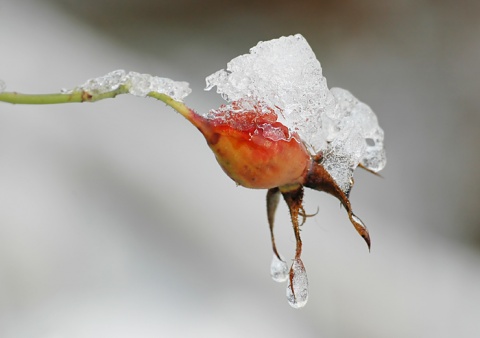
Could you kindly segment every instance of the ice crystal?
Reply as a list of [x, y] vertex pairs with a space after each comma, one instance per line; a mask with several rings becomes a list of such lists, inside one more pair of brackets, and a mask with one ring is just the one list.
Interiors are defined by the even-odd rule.
[[129, 72], [127, 75], [127, 80], [130, 86], [129, 93], [136, 96], [144, 97], [151, 92], [155, 92], [165, 94], [171, 97], [175, 100], [180, 101], [190, 94], [191, 90], [187, 82], [182, 82], [174, 81], [168, 78], [157, 77], [146, 74], [142, 74], [134, 72]]
[[289, 279], [286, 292], [287, 299], [290, 305], [295, 308], [300, 308], [306, 305], [308, 298], [308, 279], [302, 260], [298, 258], [294, 260], [291, 269]]
[[[241, 101], [251, 105], [260, 104], [275, 111], [279, 120], [289, 128], [290, 134], [297, 133], [313, 155], [320, 152], [324, 154], [323, 165], [345, 193], [351, 188], [353, 170], [360, 164], [374, 171], [380, 171], [386, 164], [385, 152], [383, 148], [383, 131], [379, 126], [375, 115], [369, 107], [355, 98], [350, 92], [339, 88], [328, 89], [326, 80], [322, 73], [322, 68], [314, 53], [302, 35], [290, 36], [259, 43], [250, 49], [250, 53], [235, 58], [228, 63], [226, 69], [220, 70], [206, 78], [206, 91], [217, 86], [217, 91], [229, 103]], [[207, 117], [217, 114], [219, 110], [209, 112]], [[229, 110], [232, 105], [227, 105], [223, 110]]]
[[269, 107], [275, 110], [280, 120], [292, 131], [298, 131], [303, 140], [317, 152], [325, 147], [325, 137], [317, 132], [321, 127], [321, 118], [323, 113], [335, 110], [335, 100], [327, 87], [326, 80], [322, 75], [322, 69], [312, 50], [302, 35], [296, 35], [259, 43], [251, 49], [249, 54], [242, 55], [230, 61], [227, 65], [227, 69], [218, 71], [206, 78], [207, 90], [217, 86], [217, 92], [221, 94], [223, 98], [230, 102], [248, 99], [265, 103]]
[[288, 267], [286, 263], [283, 258], [284, 257], [281, 257], [281, 261], [274, 253], [273, 258], [271, 264], [270, 271], [272, 279], [277, 282], [285, 282], [288, 278]]
[[109, 73], [103, 76], [87, 80], [87, 82], [82, 85], [81, 89], [86, 91], [92, 94], [101, 94], [112, 91], [118, 89], [121, 85], [125, 84], [127, 76], [125, 70], [117, 70]]
[[6, 85], [4, 81], [0, 79], [0, 93], [4, 91], [5, 91], [6, 87]]
[[129, 93], [136, 96], [145, 97], [151, 92], [165, 94], [178, 101], [181, 101], [192, 92], [187, 82], [174, 81], [168, 78], [157, 77], [149, 74], [142, 74], [135, 72], [131, 72], [127, 73], [123, 70], [116, 70], [103, 76], [88, 80], [88, 81], [79, 88], [93, 94], [100, 94], [116, 90], [121, 86], [126, 86]]

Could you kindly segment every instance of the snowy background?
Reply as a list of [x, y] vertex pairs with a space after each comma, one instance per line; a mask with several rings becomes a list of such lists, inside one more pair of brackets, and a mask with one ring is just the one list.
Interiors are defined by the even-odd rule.
[[[285, 284], [274, 283], [269, 276], [271, 252], [265, 209], [265, 192], [240, 188], [224, 175], [200, 134], [178, 114], [155, 100], [124, 96], [96, 103], [41, 107], [0, 105], [0, 337], [293, 337], [478, 337], [480, 333], [480, 224], [476, 212], [479, 206], [480, 84], [480, 5], [473, 1], [303, 1], [191, 1], [7, 0], [0, 2], [0, 76], [11, 90], [35, 93], [52, 92], [82, 84], [85, 80], [121, 68], [190, 82], [193, 92], [185, 101], [200, 112], [216, 107], [223, 101], [213, 92], [204, 92], [204, 78], [260, 41], [301, 32], [306, 37], [321, 63], [330, 86], [345, 87], [375, 110], [385, 131], [388, 163], [381, 179], [359, 170], [351, 197], [354, 211], [366, 222], [372, 237], [371, 254], [334, 198], [311, 190], [306, 193], [306, 211], [313, 212], [319, 207], [319, 214], [303, 226], [304, 260], [310, 280], [310, 299], [306, 307], [296, 311], [286, 303]], [[277, 215], [277, 236], [281, 251], [288, 257], [294, 250], [294, 240], [286, 208], [282, 205]]]

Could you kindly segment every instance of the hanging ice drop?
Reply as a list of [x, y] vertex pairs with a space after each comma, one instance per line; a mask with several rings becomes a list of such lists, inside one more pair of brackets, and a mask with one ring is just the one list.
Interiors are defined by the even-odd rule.
[[300, 308], [306, 305], [308, 298], [308, 280], [306, 272], [303, 263], [300, 258], [294, 259], [294, 261], [290, 270], [289, 277], [289, 281], [286, 293], [287, 299], [290, 305], [294, 308]]
[[274, 253], [273, 257], [270, 270], [272, 279], [277, 282], [285, 282], [288, 278], [288, 267], [286, 263], [283, 258], [282, 256], [280, 260]]

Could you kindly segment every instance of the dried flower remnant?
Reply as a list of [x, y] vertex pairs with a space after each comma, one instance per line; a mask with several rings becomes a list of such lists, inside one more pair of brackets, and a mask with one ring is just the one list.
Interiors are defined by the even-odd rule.
[[[267, 212], [274, 256], [271, 267], [272, 278], [277, 281], [285, 280], [282, 275], [285, 262], [277, 250], [273, 233], [275, 213], [281, 194], [288, 205], [296, 239], [295, 257], [288, 276], [287, 299], [294, 308], [304, 307], [308, 298], [308, 281], [301, 257], [302, 247], [299, 218], [304, 222], [307, 216], [302, 205], [304, 187], [326, 192], [338, 198], [344, 207], [353, 226], [370, 247], [369, 233], [363, 222], [353, 213], [348, 196], [353, 185], [353, 173], [357, 166], [376, 173], [386, 165], [386, 159], [383, 144], [383, 131], [379, 126], [375, 115], [369, 107], [357, 99], [348, 91], [338, 88], [328, 89], [319, 61], [304, 38], [299, 34], [265, 42], [261, 42], [246, 54], [231, 60], [226, 67], [206, 78], [207, 90], [217, 87], [217, 91], [229, 103], [200, 117], [209, 128], [200, 127], [222, 168], [237, 184], [250, 188], [267, 188]], [[209, 129], [207, 134], [202, 129]]]

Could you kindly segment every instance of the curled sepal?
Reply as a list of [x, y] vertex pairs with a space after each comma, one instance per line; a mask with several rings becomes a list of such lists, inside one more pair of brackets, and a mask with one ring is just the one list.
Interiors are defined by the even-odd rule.
[[287, 299], [290, 305], [294, 308], [300, 308], [306, 305], [308, 298], [308, 280], [305, 268], [301, 259], [297, 257], [293, 262], [289, 275], [289, 281], [286, 292]]
[[287, 281], [289, 274], [288, 266], [282, 256], [278, 257], [274, 253], [272, 260], [270, 270], [272, 279], [277, 282], [283, 282]]
[[312, 165], [308, 172], [304, 186], [305, 186], [318, 191], [323, 191], [337, 197], [345, 208], [352, 224], [361, 237], [365, 240], [369, 250], [371, 245], [370, 236], [365, 224], [353, 213], [350, 201], [346, 193], [341, 189], [337, 183], [328, 172], [320, 163], [320, 155], [312, 164]]
[[268, 190], [267, 195], [267, 215], [269, 226], [271, 238], [272, 247], [274, 254], [278, 260], [283, 260], [277, 250], [275, 241], [274, 232], [274, 227], [275, 213], [279, 202], [280, 192], [279, 188], [273, 188]]
[[349, 214], [349, 218], [352, 224], [356, 230], [365, 241], [367, 244], [369, 251], [371, 247], [371, 242], [369, 233], [367, 228], [363, 222], [350, 210], [347, 210]]

